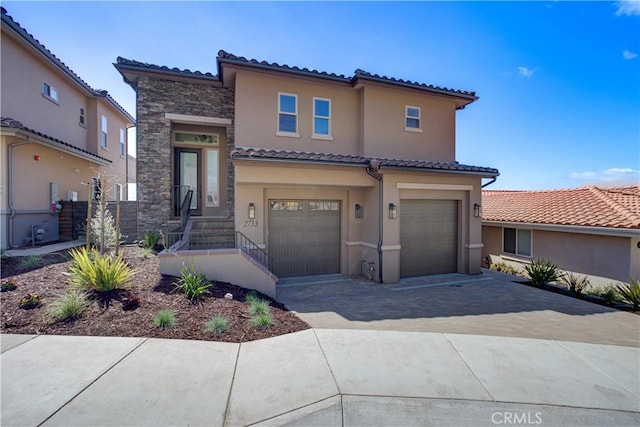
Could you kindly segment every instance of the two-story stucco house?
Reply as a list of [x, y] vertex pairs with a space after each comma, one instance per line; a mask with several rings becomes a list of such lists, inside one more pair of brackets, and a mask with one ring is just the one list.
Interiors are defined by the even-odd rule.
[[1, 146], [0, 205], [1, 218], [0, 231], [2, 248], [21, 246], [34, 237], [41, 242], [58, 240], [58, 219], [56, 215], [56, 204], [61, 200], [87, 200], [93, 179], [101, 176], [110, 185], [101, 192], [112, 201], [116, 197], [127, 200], [127, 128], [134, 126], [134, 119], [105, 91], [93, 89], [7, 14], [3, 7], [1, 13], [0, 65], [1, 69], [0, 142]]
[[393, 283], [404, 277], [452, 272], [479, 273], [481, 266], [481, 221], [479, 214], [482, 178], [496, 178], [497, 169], [462, 165], [455, 161], [455, 113], [478, 99], [473, 92], [448, 89], [375, 75], [359, 70], [351, 77], [247, 59], [220, 50], [217, 59], [217, 75], [165, 67], [119, 58], [115, 66], [137, 93], [137, 181], [139, 209], [139, 231], [177, 226], [185, 190], [192, 189], [191, 218], [229, 228], [247, 237], [269, 254], [271, 271], [278, 276], [334, 273], [371, 275], [374, 280]]

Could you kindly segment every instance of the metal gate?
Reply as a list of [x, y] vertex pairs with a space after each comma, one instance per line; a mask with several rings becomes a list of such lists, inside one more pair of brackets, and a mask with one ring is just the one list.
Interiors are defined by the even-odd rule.
[[272, 261], [272, 271], [279, 276], [288, 276], [338, 273], [340, 269], [340, 201], [322, 200], [269, 200], [268, 251]]
[[458, 224], [458, 202], [454, 200], [400, 200], [400, 241], [401, 245], [400, 264], [400, 277], [411, 277], [434, 274], [457, 272]]

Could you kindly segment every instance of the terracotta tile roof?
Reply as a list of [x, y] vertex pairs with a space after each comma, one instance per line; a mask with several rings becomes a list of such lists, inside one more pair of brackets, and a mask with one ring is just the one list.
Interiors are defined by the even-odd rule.
[[355, 70], [354, 75], [350, 77], [341, 74], [329, 73], [306, 68], [300, 68], [296, 66], [282, 65], [274, 62], [260, 61], [239, 56], [220, 50], [218, 53], [218, 63], [234, 63], [253, 67], [316, 77], [344, 82], [353, 83], [359, 80], [371, 80], [389, 84], [423, 90], [436, 93], [465, 98], [472, 102], [478, 99], [475, 92], [469, 91], [457, 90], [421, 83], [384, 76], [367, 72], [360, 69]]
[[332, 164], [339, 164], [363, 166], [376, 166], [382, 169], [407, 169], [444, 172], [471, 173], [486, 176], [495, 176], [499, 175], [498, 169], [465, 165], [454, 162], [435, 162], [380, 158], [376, 158], [348, 155], [280, 150], [270, 150], [250, 148], [236, 148], [230, 153], [233, 159], [257, 160], [291, 162], [302, 162]]
[[88, 157], [98, 160], [103, 163], [111, 164], [112, 161], [83, 149], [35, 130], [24, 126], [21, 122], [20, 122], [11, 118], [0, 117], [0, 128], [10, 128], [25, 131], [36, 135], [55, 143], [54, 145], [58, 145], [71, 150]]
[[104, 90], [95, 90], [56, 56], [38, 40], [10, 16], [5, 8], [0, 7], [2, 23], [13, 29], [12, 30], [18, 35], [37, 50], [41, 52], [46, 57], [56, 66], [60, 69], [85, 90], [93, 96], [104, 98], [126, 117], [132, 124], [135, 124], [135, 119], [118, 103]]
[[117, 66], [121, 66], [125, 67], [143, 69], [148, 71], [192, 77], [204, 78], [212, 80], [218, 80], [218, 76], [208, 72], [204, 73], [199, 71], [192, 71], [188, 69], [170, 68], [166, 66], [161, 66], [128, 59], [121, 57], [117, 57]]
[[640, 186], [635, 186], [611, 188], [601, 188], [592, 186], [582, 188], [544, 191], [500, 191], [488, 190], [482, 192], [483, 220], [488, 221], [495, 221], [599, 227], [640, 229]]

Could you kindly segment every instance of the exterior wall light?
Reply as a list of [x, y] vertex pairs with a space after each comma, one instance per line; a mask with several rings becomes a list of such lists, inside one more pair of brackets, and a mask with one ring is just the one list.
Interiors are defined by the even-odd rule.
[[248, 218], [251, 219], [255, 219], [255, 204], [253, 203], [249, 203], [248, 214]]
[[363, 218], [363, 209], [361, 205], [359, 204], [355, 204], [355, 218]]
[[479, 218], [481, 218], [482, 214], [482, 207], [480, 204], [474, 203], [473, 210], [474, 208], [474, 217]]
[[389, 203], [389, 219], [397, 219], [397, 206], [393, 203]]

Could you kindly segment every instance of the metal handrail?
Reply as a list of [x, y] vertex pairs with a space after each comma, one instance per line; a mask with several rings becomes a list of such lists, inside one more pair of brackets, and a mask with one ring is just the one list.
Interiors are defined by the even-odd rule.
[[271, 261], [268, 253], [253, 242], [246, 236], [237, 230], [235, 233], [235, 244], [236, 248], [241, 249], [249, 255], [256, 260], [260, 262], [264, 265], [270, 270]]
[[193, 195], [193, 190], [188, 190], [184, 198], [180, 208], [181, 212], [180, 211], [181, 221], [181, 225], [184, 229], [186, 226], [190, 216], [190, 208]]

